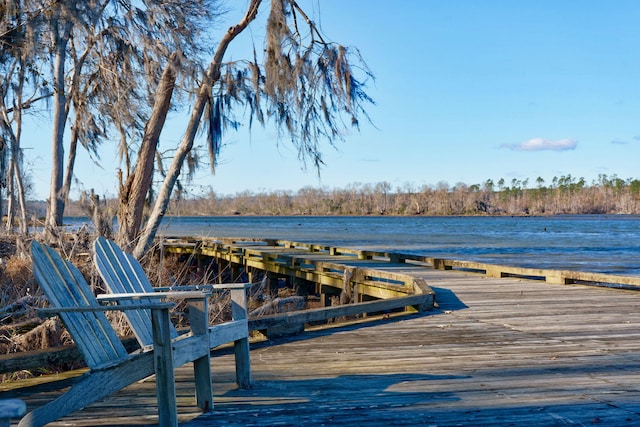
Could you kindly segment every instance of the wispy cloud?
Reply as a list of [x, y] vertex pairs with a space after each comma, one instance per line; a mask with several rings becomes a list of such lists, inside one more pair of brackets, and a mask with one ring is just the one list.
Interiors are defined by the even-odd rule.
[[[611, 144], [626, 145], [630, 143], [632, 143], [628, 140], [623, 139], [617, 138], [619, 139], [615, 139], [610, 142]], [[636, 135], [631, 138], [632, 141], [640, 141], [640, 135]]]
[[501, 147], [517, 151], [541, 151], [545, 150], [554, 151], [562, 151], [573, 150], [577, 147], [578, 143], [577, 141], [570, 139], [566, 139], [552, 140], [540, 138], [533, 138], [518, 144], [505, 144]]

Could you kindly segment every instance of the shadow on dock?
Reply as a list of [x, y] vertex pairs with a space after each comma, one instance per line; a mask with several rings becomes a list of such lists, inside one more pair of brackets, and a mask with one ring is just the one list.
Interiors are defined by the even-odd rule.
[[381, 425], [394, 419], [396, 423], [411, 414], [397, 412], [404, 407], [417, 407], [422, 403], [438, 401], [443, 402], [454, 402], [459, 400], [454, 393], [434, 391], [428, 382], [448, 380], [464, 380], [467, 376], [437, 375], [419, 375], [408, 373], [406, 374], [380, 374], [344, 375], [327, 378], [312, 378], [304, 380], [284, 380], [258, 381], [252, 390], [231, 390], [216, 398], [221, 409], [196, 417], [184, 426], [217, 425], [253, 425], [262, 424], [261, 419], [268, 419], [269, 425], [339, 425], [345, 422], [366, 423], [374, 420]]
[[435, 293], [435, 300], [438, 306], [438, 310], [450, 310], [450, 311], [466, 309], [468, 306], [458, 298], [456, 294], [452, 290], [438, 287], [430, 286]]

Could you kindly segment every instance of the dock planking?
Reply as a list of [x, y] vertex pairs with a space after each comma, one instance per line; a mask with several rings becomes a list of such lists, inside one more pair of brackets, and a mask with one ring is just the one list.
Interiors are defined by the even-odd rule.
[[[436, 293], [437, 308], [428, 312], [362, 319], [307, 329], [302, 335], [252, 342], [251, 356], [254, 387], [249, 390], [236, 389], [231, 350], [214, 351], [212, 362], [215, 408], [204, 415], [193, 405], [193, 371], [187, 366], [176, 371], [180, 422], [186, 426], [225, 425], [426, 425], [430, 426], [563, 425], [640, 426], [640, 292], [582, 285], [563, 285], [512, 277], [498, 278], [457, 270], [440, 271], [424, 265], [371, 262], [378, 268], [423, 278]], [[51, 425], [140, 425], [157, 423], [153, 379], [129, 387]], [[0, 398], [19, 397], [32, 405], [59, 392], [52, 386], [3, 393]]]

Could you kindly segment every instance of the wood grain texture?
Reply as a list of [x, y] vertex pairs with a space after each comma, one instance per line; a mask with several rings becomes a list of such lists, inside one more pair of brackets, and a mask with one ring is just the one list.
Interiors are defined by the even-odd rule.
[[[391, 270], [425, 280], [436, 293], [437, 308], [429, 312], [355, 320], [350, 323], [312, 328], [298, 336], [251, 343], [251, 371], [254, 387], [247, 391], [237, 388], [232, 348], [217, 349], [212, 358], [215, 410], [202, 415], [193, 401], [193, 369], [176, 369], [177, 398], [180, 421], [185, 426], [344, 425], [510, 426], [530, 425], [549, 426], [582, 425], [631, 426], [640, 424], [640, 294], [632, 291], [577, 285], [561, 285], [516, 278], [493, 278], [456, 270], [445, 271], [411, 264], [389, 264]], [[124, 425], [157, 423], [153, 381], [135, 384], [52, 425]], [[50, 389], [16, 394], [32, 405], [44, 396], [59, 392]]]

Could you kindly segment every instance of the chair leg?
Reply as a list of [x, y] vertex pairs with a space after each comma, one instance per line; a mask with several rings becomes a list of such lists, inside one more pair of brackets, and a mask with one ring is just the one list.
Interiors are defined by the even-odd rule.
[[210, 357], [206, 356], [198, 359], [193, 362], [196, 394], [196, 401], [198, 408], [205, 412], [213, 410], [214, 406], [212, 382], [211, 364]]
[[[204, 342], [206, 347], [203, 351], [204, 356], [193, 361], [196, 395], [196, 401], [198, 408], [205, 412], [213, 410], [214, 405], [213, 396], [210, 351], [207, 338]], [[209, 331], [208, 322], [208, 302], [207, 298], [200, 298], [196, 299], [187, 299], [188, 306], [189, 320], [193, 335], [208, 335]]]
[[168, 308], [160, 308], [151, 310], [154, 347], [153, 351], [156, 376], [156, 388], [158, 403], [159, 424], [163, 427], [178, 426], [177, 411], [177, 404], [173, 354], [173, 344], [171, 339], [170, 326], [170, 317]]
[[251, 388], [252, 384], [249, 343], [249, 338], [243, 338], [234, 342], [234, 347], [236, 371], [236, 382], [241, 388], [246, 389]]

